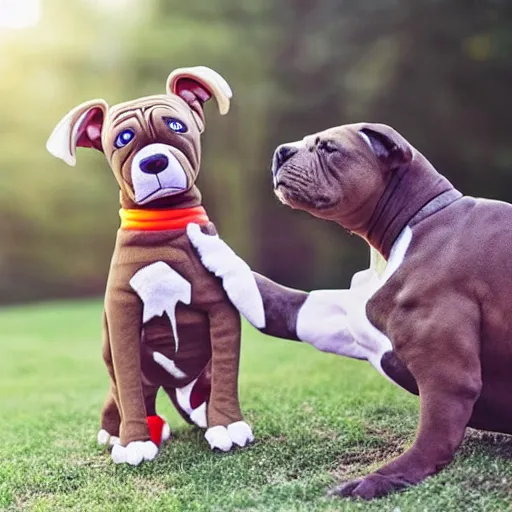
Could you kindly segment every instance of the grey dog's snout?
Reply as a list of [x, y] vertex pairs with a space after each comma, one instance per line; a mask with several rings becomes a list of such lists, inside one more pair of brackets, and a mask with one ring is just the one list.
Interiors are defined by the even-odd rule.
[[281, 145], [275, 151], [272, 163], [272, 173], [275, 175], [280, 167], [295, 154], [299, 151], [295, 146]]
[[164, 171], [168, 167], [169, 163], [168, 157], [163, 154], [155, 154], [143, 159], [139, 165], [141, 171], [147, 174], [158, 174]]

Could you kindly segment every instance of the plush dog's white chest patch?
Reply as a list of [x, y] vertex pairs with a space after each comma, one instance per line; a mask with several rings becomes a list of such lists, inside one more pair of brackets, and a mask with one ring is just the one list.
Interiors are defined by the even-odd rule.
[[[143, 323], [147, 323], [154, 317], [161, 316], [166, 313], [170, 321], [174, 337], [176, 353], [179, 348], [179, 341], [176, 316], [176, 307], [179, 302], [190, 305], [191, 299], [191, 284], [177, 272], [163, 261], [158, 261], [139, 270], [130, 281], [130, 286], [139, 296], [143, 303]], [[168, 372], [176, 378], [186, 378], [185, 374], [178, 368], [174, 362], [159, 352], [154, 352], [153, 359]]]
[[353, 276], [350, 289], [346, 290], [323, 290], [311, 292], [298, 314], [297, 323], [297, 335], [303, 341], [311, 344], [320, 350], [350, 357], [366, 359], [384, 375], [380, 362], [383, 354], [392, 349], [391, 341], [369, 321], [366, 312], [366, 307], [369, 300], [386, 282], [402, 263], [412, 238], [412, 231], [408, 226], [394, 244], [387, 266], [381, 276], [372, 268], [357, 273]]

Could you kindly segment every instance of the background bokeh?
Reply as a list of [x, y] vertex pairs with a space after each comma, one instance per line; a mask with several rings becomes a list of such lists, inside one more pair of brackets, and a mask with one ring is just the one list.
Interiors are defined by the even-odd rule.
[[80, 149], [76, 168], [71, 168], [46, 153], [45, 142], [60, 117], [77, 104], [99, 96], [112, 103], [163, 91], [167, 74], [177, 66], [206, 65], [218, 70], [231, 84], [235, 97], [230, 115], [220, 118], [213, 105], [208, 106], [202, 170], [199, 183], [209, 214], [226, 241], [257, 270], [285, 284], [305, 288], [346, 286], [353, 272], [368, 263], [366, 244], [336, 226], [280, 206], [271, 189], [269, 160], [276, 145], [334, 125], [360, 121], [385, 122], [398, 129], [465, 193], [512, 201], [511, 89], [512, 81], [512, 2], [508, 0], [318, 0], [42, 0], [42, 19], [36, 26], [17, 31], [0, 28], [0, 303], [97, 295], [102, 295], [118, 222], [118, 197], [116, 183], [99, 152]]

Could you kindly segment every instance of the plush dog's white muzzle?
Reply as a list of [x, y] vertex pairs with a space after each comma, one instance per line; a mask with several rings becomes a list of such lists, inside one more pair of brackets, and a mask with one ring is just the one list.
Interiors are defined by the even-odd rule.
[[187, 176], [182, 166], [178, 160], [173, 154], [171, 146], [159, 143], [155, 143], [144, 147], [136, 153], [131, 165], [131, 173], [136, 203], [142, 205], [159, 198], [179, 193], [188, 189]]

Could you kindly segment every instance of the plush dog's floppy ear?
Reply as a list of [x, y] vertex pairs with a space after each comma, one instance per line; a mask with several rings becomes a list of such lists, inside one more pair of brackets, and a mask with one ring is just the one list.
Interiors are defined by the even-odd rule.
[[63, 160], [69, 165], [74, 166], [76, 163], [76, 147], [90, 147], [102, 151], [101, 133], [105, 117], [108, 110], [108, 105], [104, 100], [98, 99], [86, 102], [76, 107], [63, 117], [60, 122], [56, 126], [46, 144], [47, 150], [53, 155]]
[[204, 66], [196, 66], [198, 67], [182, 68], [174, 70], [169, 76], [167, 80], [167, 92], [180, 96], [184, 100], [189, 104], [200, 127], [200, 131], [204, 131], [204, 119], [203, 104], [213, 96], [215, 97], [221, 115], [225, 115], [229, 110], [232, 92], [230, 87], [223, 77], [213, 70]]
[[400, 167], [407, 164], [412, 160], [413, 152], [409, 143], [394, 129], [384, 124], [369, 124], [358, 130], [361, 136], [370, 147], [377, 158], [382, 162], [391, 168]]

